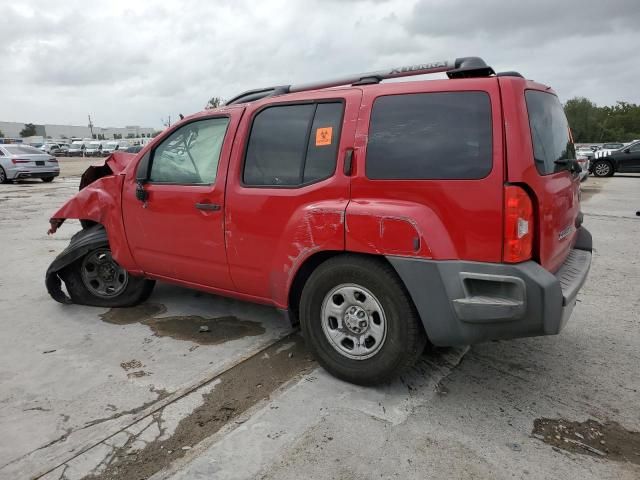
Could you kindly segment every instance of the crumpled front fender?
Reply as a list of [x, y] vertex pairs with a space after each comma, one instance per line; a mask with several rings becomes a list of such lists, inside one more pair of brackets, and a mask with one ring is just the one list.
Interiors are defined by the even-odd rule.
[[109, 246], [109, 242], [107, 237], [107, 233], [102, 225], [97, 225], [77, 232], [71, 239], [70, 243], [64, 251], [59, 254], [49, 267], [46, 273], [45, 280], [45, 284], [48, 292], [53, 299], [61, 303], [69, 304], [72, 303], [71, 299], [62, 291], [60, 273], [64, 268], [81, 258], [89, 252], [100, 247]]
[[50, 220], [49, 234], [54, 234], [63, 223], [65, 219], [76, 219], [94, 222], [104, 227], [113, 258], [126, 270], [133, 274], [138, 274], [142, 273], [131, 255], [127, 242], [122, 215], [122, 206], [121, 197], [125, 176], [124, 169], [134, 156], [130, 154], [115, 153], [108, 157], [103, 166], [89, 167], [82, 177], [80, 184], [80, 191], [53, 214]]

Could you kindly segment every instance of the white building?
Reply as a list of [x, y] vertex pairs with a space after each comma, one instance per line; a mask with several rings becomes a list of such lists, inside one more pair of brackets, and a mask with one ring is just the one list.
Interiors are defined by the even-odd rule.
[[[85, 126], [62, 125], [50, 124], [36, 125], [36, 135], [56, 139], [65, 138], [91, 138], [91, 131], [89, 127]], [[103, 135], [105, 139], [110, 139], [114, 138], [114, 133], [120, 135], [124, 138], [134, 138], [150, 136], [159, 129], [137, 126], [113, 127], [93, 127], [93, 135]], [[4, 122], [0, 121], [0, 129], [5, 137], [14, 138], [19, 138], [21, 130], [25, 127], [25, 123], [15, 122]]]

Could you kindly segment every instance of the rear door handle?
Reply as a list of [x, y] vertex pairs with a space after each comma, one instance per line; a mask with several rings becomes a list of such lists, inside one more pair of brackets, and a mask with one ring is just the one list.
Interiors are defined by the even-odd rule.
[[197, 203], [196, 202], [195, 207], [200, 210], [211, 211], [219, 211], [221, 208], [221, 206], [217, 204], [209, 203]]

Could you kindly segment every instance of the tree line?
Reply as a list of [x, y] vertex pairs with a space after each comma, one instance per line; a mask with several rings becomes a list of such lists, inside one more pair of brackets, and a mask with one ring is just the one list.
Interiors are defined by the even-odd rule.
[[576, 143], [585, 143], [628, 142], [640, 138], [640, 105], [619, 101], [615, 105], [600, 107], [585, 97], [577, 97], [567, 101], [564, 108]]

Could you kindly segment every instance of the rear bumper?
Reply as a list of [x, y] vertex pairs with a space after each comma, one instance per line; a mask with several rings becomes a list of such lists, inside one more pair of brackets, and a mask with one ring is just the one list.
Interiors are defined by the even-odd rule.
[[44, 178], [57, 177], [60, 173], [59, 169], [55, 170], [51, 170], [43, 171], [37, 170], [39, 171], [31, 171], [27, 170], [19, 171], [14, 171], [11, 179], [14, 180], [24, 179], [31, 178]]
[[585, 282], [591, 263], [592, 240], [589, 231], [580, 227], [576, 244], [559, 270], [554, 275], [532, 261], [512, 265], [458, 261], [434, 261], [402, 257], [387, 257], [406, 285], [421, 318], [431, 342], [441, 346], [472, 344], [491, 340], [557, 334], [564, 327], [574, 308], [578, 292]]

